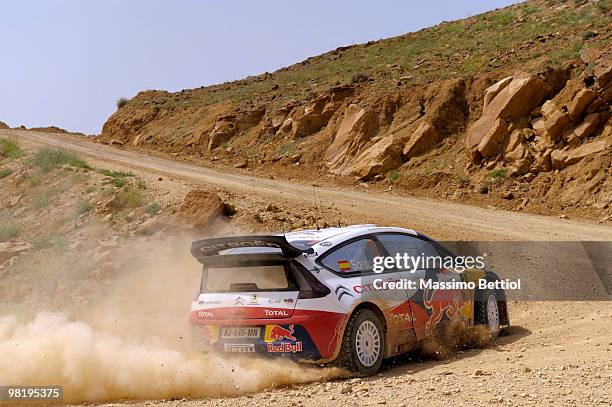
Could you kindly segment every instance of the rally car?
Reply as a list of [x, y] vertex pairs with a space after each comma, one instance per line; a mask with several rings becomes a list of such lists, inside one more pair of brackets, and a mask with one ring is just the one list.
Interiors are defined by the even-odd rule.
[[500, 288], [464, 288], [467, 282], [479, 280], [495, 282], [500, 280], [496, 274], [485, 269], [458, 270], [444, 267], [417, 267], [410, 269], [394, 266], [381, 272], [374, 272], [376, 257], [404, 255], [456, 256], [440, 244], [421, 234], [409, 229], [368, 225], [357, 225], [264, 236], [236, 236], [195, 241], [190, 251], [203, 266], [200, 289], [190, 308], [195, 345], [201, 350], [234, 353], [252, 353], [270, 356], [287, 356], [302, 362], [325, 364], [332, 362], [358, 374], [369, 375], [378, 371], [384, 359], [413, 350], [450, 321], [460, 318], [470, 324], [482, 324], [495, 336], [509, 321], [504, 290]]

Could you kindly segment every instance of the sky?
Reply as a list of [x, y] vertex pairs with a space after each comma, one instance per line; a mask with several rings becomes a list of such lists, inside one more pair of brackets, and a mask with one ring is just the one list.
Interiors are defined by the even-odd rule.
[[338, 47], [391, 37], [448, 21], [467, 17], [518, 2], [514, 0], [327, 0], [290, 1], [214, 0], [22, 0], [0, 2], [0, 120], [12, 126], [40, 127], [51, 125], [88, 134], [99, 134], [104, 122], [116, 109], [116, 101], [121, 97], [132, 97], [142, 90], [159, 89], [174, 91], [208, 85], [272, 71]]

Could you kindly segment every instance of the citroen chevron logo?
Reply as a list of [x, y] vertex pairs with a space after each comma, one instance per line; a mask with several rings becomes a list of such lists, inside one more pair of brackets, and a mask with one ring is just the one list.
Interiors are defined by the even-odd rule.
[[342, 285], [338, 285], [335, 290], [336, 296], [337, 294], [338, 301], [341, 301], [342, 297], [346, 295], [351, 296], [349, 297], [353, 297], [355, 296], [351, 293], [349, 289]]
[[244, 299], [240, 296], [239, 296], [235, 299], [234, 304], [234, 306], [239, 306], [237, 305], [244, 306], [245, 304]]

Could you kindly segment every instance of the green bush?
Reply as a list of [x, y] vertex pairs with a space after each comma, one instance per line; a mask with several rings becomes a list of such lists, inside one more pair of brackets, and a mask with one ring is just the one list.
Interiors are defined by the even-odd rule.
[[138, 191], [128, 189], [128, 190], [123, 191], [122, 196], [122, 198], [127, 208], [136, 208], [142, 205], [143, 198], [142, 197]]
[[157, 203], [149, 203], [144, 209], [145, 213], [152, 215], [156, 215], [161, 209], [161, 206]]
[[28, 177], [26, 182], [30, 187], [34, 187], [38, 186], [42, 183], [42, 179], [40, 175], [32, 175]]
[[11, 170], [7, 168], [4, 168], [0, 169], [0, 179], [4, 178], [12, 174], [12, 170]]
[[466, 185], [470, 183], [470, 179], [469, 175], [465, 174], [458, 174], [456, 177], [457, 182], [461, 185]]
[[121, 188], [126, 186], [127, 185], [126, 181], [122, 178], [113, 178], [105, 182], [106, 184], [110, 184], [116, 187]]
[[495, 179], [501, 179], [506, 178], [508, 171], [508, 169], [506, 168], [500, 168], [494, 170], [489, 173], [489, 177]]
[[130, 172], [118, 171], [106, 169], [98, 169], [97, 171], [101, 174], [110, 177], [115, 178], [128, 177], [132, 177], [135, 175], [134, 174]]
[[46, 172], [50, 171], [56, 167], [62, 165], [68, 165], [73, 167], [91, 169], [91, 167], [77, 155], [71, 152], [59, 149], [41, 148], [36, 152], [32, 158], [32, 164], [38, 167], [43, 171]]
[[0, 139], [0, 156], [11, 159], [15, 159], [20, 157], [23, 155], [23, 151], [20, 148], [16, 140], [12, 139]]
[[397, 181], [401, 176], [401, 172], [397, 170], [392, 170], [388, 175], [388, 180], [393, 183]]
[[119, 109], [127, 105], [129, 101], [130, 100], [124, 97], [122, 97], [118, 99], [116, 103], [117, 108]]

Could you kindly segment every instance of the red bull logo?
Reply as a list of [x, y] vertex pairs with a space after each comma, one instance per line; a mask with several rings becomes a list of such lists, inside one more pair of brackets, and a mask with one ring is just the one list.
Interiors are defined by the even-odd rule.
[[452, 290], [438, 289], [436, 290], [428, 288], [424, 288], [424, 304], [427, 309], [432, 311], [426, 324], [425, 330], [427, 335], [432, 334], [435, 328], [442, 319], [444, 315], [450, 320], [454, 319], [458, 314], [460, 309], [466, 302], [466, 298], [461, 290]]
[[[303, 348], [302, 342], [297, 340], [297, 339], [294, 335], [294, 325], [290, 325], [286, 328], [278, 325], [268, 325], [265, 332], [264, 341], [267, 342], [267, 351], [271, 353], [291, 353], [302, 352]], [[282, 342], [280, 343], [274, 343], [276, 342]]]
[[288, 329], [278, 325], [268, 325], [266, 327], [265, 338], [265, 342], [274, 342], [278, 341], [287, 340], [295, 342], [297, 340], [294, 335], [294, 325], [289, 325]]

